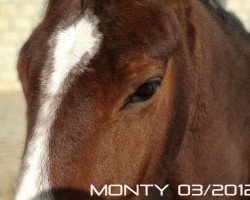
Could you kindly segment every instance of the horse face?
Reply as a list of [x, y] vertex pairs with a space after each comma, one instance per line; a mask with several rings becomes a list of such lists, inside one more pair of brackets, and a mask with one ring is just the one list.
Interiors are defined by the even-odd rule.
[[174, 60], [170, 57], [177, 45], [178, 35], [175, 17], [166, 6], [159, 3], [146, 2], [142, 4], [131, 1], [122, 1], [109, 6], [104, 0], [105, 8], [101, 9], [99, 5], [82, 5], [79, 1], [61, 3], [53, 1], [43, 21], [32, 35], [21, 51], [18, 68], [27, 102], [28, 132], [19, 185], [16, 199], [51, 199], [52, 195], [56, 199], [81, 199], [86, 196], [89, 200], [88, 192], [92, 183], [97, 189], [108, 183], [128, 184], [132, 187], [139, 183], [160, 183], [164, 181], [164, 172], [163, 168], [166, 145], [174, 116], [174, 108], [176, 73]]

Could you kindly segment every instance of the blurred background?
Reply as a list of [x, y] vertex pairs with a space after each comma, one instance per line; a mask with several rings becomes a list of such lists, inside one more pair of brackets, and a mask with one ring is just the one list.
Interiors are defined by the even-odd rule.
[[[12, 199], [12, 192], [14, 187], [25, 139], [25, 131], [26, 127], [25, 114], [25, 103], [21, 88], [20, 83], [17, 77], [16, 66], [17, 56], [20, 48], [30, 34], [33, 29], [39, 22], [43, 16], [46, 4], [46, 0], [0, 0], [0, 200], [8, 200]], [[228, 10], [236, 14], [243, 22], [248, 30], [250, 31], [250, 0], [221, 0], [222, 5]]]

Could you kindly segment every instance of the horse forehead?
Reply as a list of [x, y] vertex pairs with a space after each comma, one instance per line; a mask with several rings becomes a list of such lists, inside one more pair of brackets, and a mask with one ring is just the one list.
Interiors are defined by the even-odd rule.
[[[59, 26], [48, 40], [51, 55], [46, 64], [41, 79], [41, 89], [43, 96], [40, 100], [40, 103], [36, 120], [31, 139], [28, 144], [25, 160], [26, 167], [17, 192], [16, 200], [29, 199], [41, 199], [35, 197], [45, 191], [49, 191], [51, 187], [50, 185], [48, 171], [48, 164], [49, 154], [47, 154], [49, 147], [49, 143], [51, 131], [57, 117], [57, 111], [60, 107], [63, 98], [69, 89], [70, 85], [67, 81], [68, 76], [73, 69], [78, 73], [83, 72], [91, 59], [95, 56], [99, 49], [103, 35], [98, 30], [98, 18], [90, 13], [86, 13], [72, 22], [69, 26]], [[51, 72], [49, 76], [47, 74]]]
[[80, 73], [87, 69], [87, 66], [91, 59], [97, 54], [101, 44], [102, 38], [102, 34], [98, 28], [99, 21], [98, 17], [94, 15], [89, 9], [85, 14], [80, 17], [75, 18], [72, 23], [66, 25], [64, 24], [59, 24], [52, 35], [49, 39], [48, 42], [50, 49], [51, 57], [50, 55], [49, 61], [53, 68], [52, 72], [50, 89], [53, 94], [58, 91], [69, 74], [73, 70]]

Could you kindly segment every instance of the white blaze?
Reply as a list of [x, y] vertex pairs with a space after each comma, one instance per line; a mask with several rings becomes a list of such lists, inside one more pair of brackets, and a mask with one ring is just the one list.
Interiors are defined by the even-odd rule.
[[[64, 87], [65, 81], [69, 74], [72, 70], [82, 73], [91, 59], [95, 56], [99, 49], [101, 43], [102, 37], [101, 33], [98, 32], [98, 20], [96, 16], [86, 14], [82, 18], [72, 25], [65, 29], [58, 29], [49, 40], [49, 43], [51, 55], [43, 72], [41, 79], [41, 89], [42, 93], [40, 99], [40, 106], [33, 131], [31, 140], [28, 144], [27, 151], [24, 160], [24, 170], [15, 200], [29, 200], [40, 199], [47, 200], [52, 198], [48, 192], [50, 188], [49, 174], [48, 171], [50, 161], [49, 156], [49, 140], [52, 127], [56, 118], [56, 114], [62, 100], [63, 94], [65, 94], [68, 87]], [[52, 73], [48, 74], [51, 68], [53, 68]], [[42, 193], [45, 193], [41, 196], [38, 196]]]

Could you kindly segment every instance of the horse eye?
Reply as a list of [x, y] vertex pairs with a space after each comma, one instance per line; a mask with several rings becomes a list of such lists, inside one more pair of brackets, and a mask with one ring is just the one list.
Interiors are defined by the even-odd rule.
[[136, 90], [136, 92], [128, 97], [125, 103], [125, 106], [128, 106], [130, 104], [142, 102], [146, 101], [152, 98], [155, 93], [161, 84], [161, 79], [159, 78], [155, 79], [154, 79], [143, 84]]

